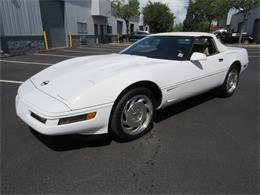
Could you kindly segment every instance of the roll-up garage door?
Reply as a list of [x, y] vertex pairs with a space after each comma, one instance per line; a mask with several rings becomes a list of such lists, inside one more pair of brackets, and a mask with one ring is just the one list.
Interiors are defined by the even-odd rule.
[[260, 44], [260, 19], [256, 19], [254, 24], [253, 35], [254, 39], [257, 44]]
[[48, 42], [49, 47], [52, 48], [62, 47], [66, 46], [66, 41], [64, 19], [64, 3], [63, 1], [55, 0], [40, 0], [40, 6], [42, 21], [43, 26], [43, 30], [46, 31]]

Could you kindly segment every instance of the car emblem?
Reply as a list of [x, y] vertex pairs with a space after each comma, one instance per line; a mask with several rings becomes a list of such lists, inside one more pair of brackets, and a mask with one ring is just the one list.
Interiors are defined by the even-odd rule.
[[42, 86], [48, 85], [49, 83], [48, 79], [47, 81], [42, 82], [41, 85]]

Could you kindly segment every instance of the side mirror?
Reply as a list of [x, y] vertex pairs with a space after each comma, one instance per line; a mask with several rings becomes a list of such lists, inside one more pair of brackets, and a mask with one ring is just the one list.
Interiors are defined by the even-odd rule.
[[207, 56], [205, 54], [197, 52], [194, 52], [191, 57], [190, 60], [191, 61], [206, 61], [207, 60]]

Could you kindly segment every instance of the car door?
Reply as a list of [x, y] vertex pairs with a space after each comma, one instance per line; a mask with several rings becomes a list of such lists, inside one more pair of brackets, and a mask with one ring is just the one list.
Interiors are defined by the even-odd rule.
[[218, 86], [221, 85], [224, 80], [226, 72], [225, 59], [222, 52], [221, 54], [217, 49], [214, 40], [210, 37], [199, 37], [194, 39], [193, 48], [191, 54], [195, 52], [203, 53], [207, 55], [207, 57], [205, 60], [197, 61], [187, 61], [182, 70], [182, 74], [184, 75], [182, 80], [179, 84], [179, 93], [180, 99], [184, 99], [189, 97], [203, 92]]

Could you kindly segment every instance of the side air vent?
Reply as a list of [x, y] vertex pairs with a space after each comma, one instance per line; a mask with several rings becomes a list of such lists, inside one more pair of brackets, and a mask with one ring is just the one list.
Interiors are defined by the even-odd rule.
[[47, 119], [41, 117], [32, 112], [31, 111], [31, 116], [35, 119], [39, 121], [44, 124], [46, 123]]

